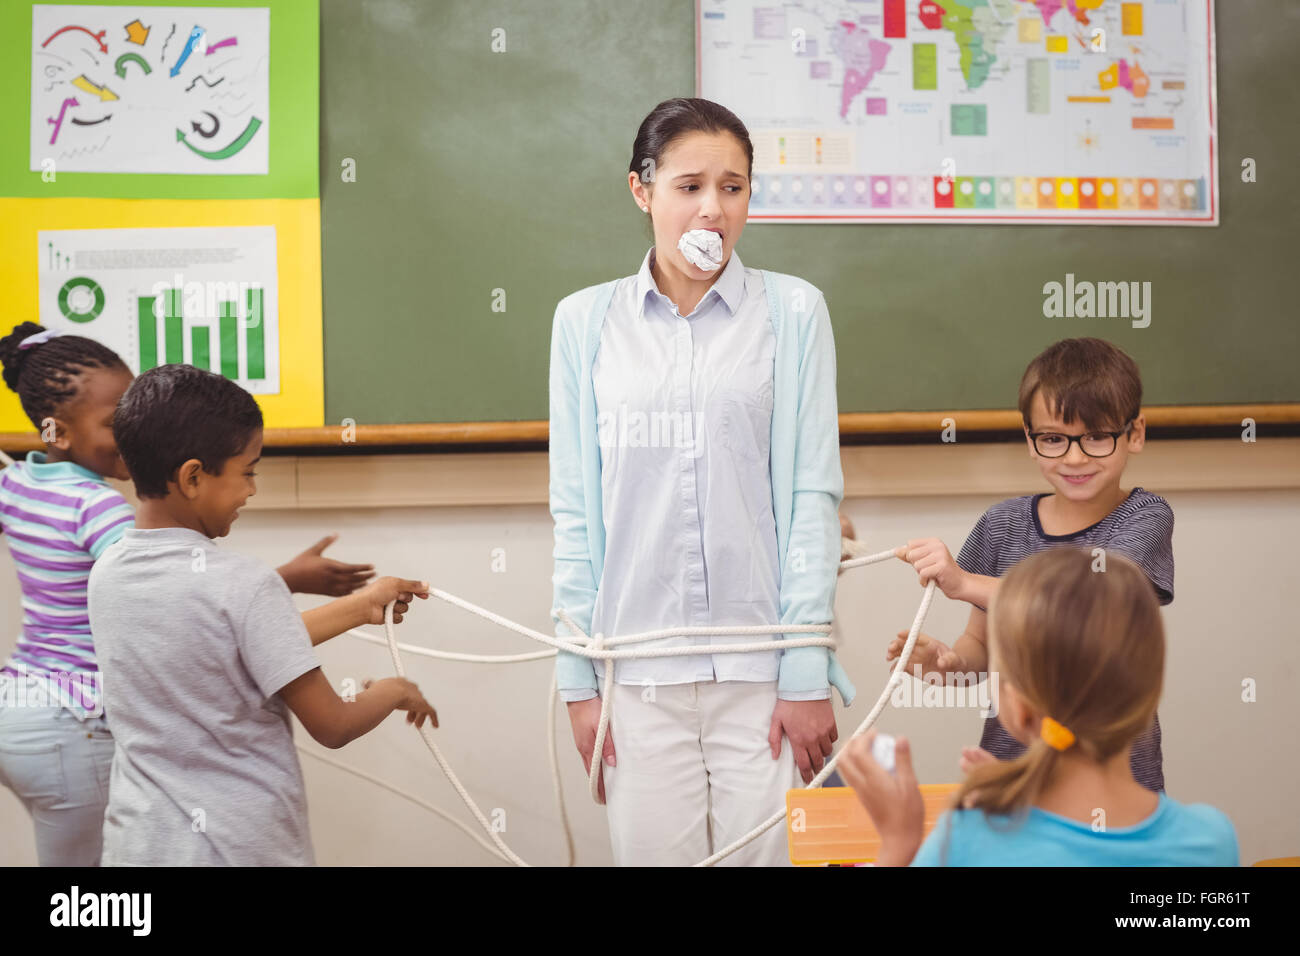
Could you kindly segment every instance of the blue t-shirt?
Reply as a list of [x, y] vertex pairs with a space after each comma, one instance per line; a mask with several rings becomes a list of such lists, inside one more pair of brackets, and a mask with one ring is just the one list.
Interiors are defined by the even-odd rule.
[[1234, 826], [1224, 813], [1206, 804], [1182, 805], [1161, 792], [1156, 812], [1137, 825], [1094, 832], [1092, 825], [1033, 807], [1024, 817], [991, 816], [976, 808], [946, 812], [919, 850], [911, 866], [1236, 866], [1240, 863]]

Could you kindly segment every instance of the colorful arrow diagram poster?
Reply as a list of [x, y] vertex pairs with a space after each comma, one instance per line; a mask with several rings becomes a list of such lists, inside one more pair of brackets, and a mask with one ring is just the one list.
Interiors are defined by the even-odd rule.
[[267, 175], [269, 162], [269, 9], [260, 8], [33, 5], [32, 10], [30, 171]]
[[47, 230], [39, 231], [39, 321], [42, 326], [93, 337], [116, 351], [137, 374], [161, 364], [188, 363], [226, 376], [255, 394], [274, 394], [280, 391], [276, 230], [272, 227], [219, 228]]

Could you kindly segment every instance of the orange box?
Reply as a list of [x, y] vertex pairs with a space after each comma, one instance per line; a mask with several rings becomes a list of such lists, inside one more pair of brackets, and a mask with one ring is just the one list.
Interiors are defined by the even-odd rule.
[[1098, 209], [1098, 184], [1096, 179], [1081, 177], [1078, 181], [1078, 201], [1080, 209]]
[[1173, 130], [1175, 127], [1173, 117], [1160, 117], [1138, 116], [1131, 119], [1131, 128], [1137, 130]]
[[1118, 208], [1119, 196], [1119, 185], [1118, 180], [1111, 178], [1102, 178], [1097, 181], [1098, 187], [1097, 205], [1099, 209], [1114, 210]]
[[1140, 183], [1138, 179], [1122, 178], [1117, 181], [1119, 190], [1119, 209], [1124, 210], [1135, 210], [1140, 208]]
[[1036, 190], [1037, 208], [1044, 209], [1057, 209], [1056, 180], [1051, 178], [1038, 178], [1036, 182]]
[[1143, 210], [1158, 210], [1160, 201], [1160, 184], [1158, 180], [1145, 178], [1138, 180], [1139, 208]]
[[[789, 853], [792, 864], [799, 866], [860, 863], [874, 861], [880, 851], [880, 838], [866, 810], [849, 786], [812, 789], [798, 788], [787, 791], [787, 830]], [[925, 811], [924, 833], [928, 836], [947, 807], [959, 784], [920, 785]]]

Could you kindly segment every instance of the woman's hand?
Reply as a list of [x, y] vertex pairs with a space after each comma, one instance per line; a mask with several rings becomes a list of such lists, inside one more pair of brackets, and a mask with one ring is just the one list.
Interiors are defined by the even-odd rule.
[[782, 735], [789, 737], [795, 761], [806, 785], [823, 767], [826, 759], [833, 753], [833, 743], [839, 738], [831, 702], [828, 698], [823, 700], [801, 701], [778, 700], [770, 723], [769, 738], [773, 759], [779, 759]]
[[876, 861], [878, 866], [905, 866], [910, 863], [920, 846], [924, 836], [924, 805], [912, 765], [909, 743], [905, 737], [897, 737], [895, 744], [895, 774], [891, 774], [875, 761], [871, 753], [876, 731], [869, 732], [849, 742], [836, 765], [839, 771], [868, 812], [881, 838], [881, 849]]
[[[585, 772], [590, 775], [592, 754], [594, 747], [601, 714], [601, 698], [597, 696], [587, 700], [567, 703], [567, 708], [571, 723], [576, 746], [583, 760]], [[602, 754], [603, 763], [612, 767], [616, 766], [616, 761], [612, 727], [607, 725]], [[598, 803], [605, 804], [605, 791], [602, 767], [598, 775]]]
[[907, 545], [895, 549], [895, 555], [913, 565], [919, 576], [922, 587], [933, 579], [938, 587], [949, 599], [960, 600], [967, 584], [967, 574], [955, 561], [943, 541], [937, 538], [908, 540]]

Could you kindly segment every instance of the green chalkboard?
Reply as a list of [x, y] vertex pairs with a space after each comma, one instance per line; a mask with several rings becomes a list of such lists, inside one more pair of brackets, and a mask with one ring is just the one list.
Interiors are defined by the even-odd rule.
[[[635, 272], [649, 246], [648, 229], [625, 184], [632, 141], [641, 118], [661, 99], [695, 94], [694, 0], [365, 0], [321, 0], [321, 117], [326, 423], [410, 423], [546, 419], [549, 332], [557, 300], [582, 287]], [[1142, 366], [1148, 406], [1300, 401], [1297, 319], [1300, 105], [1293, 49], [1300, 32], [1300, 4], [1234, 0], [1217, 11], [1221, 225], [1214, 227], [978, 225], [748, 225], [738, 248], [746, 265], [800, 275], [827, 295], [837, 343], [841, 412], [1014, 407], [1016, 384], [1028, 360], [1050, 341], [1073, 335], [1100, 335], [1128, 350]], [[1043, 283], [1078, 278], [1152, 282], [1152, 323], [1140, 330], [1121, 320], [1044, 319]], [[1241, 182], [1241, 162], [1256, 161], [1257, 183]], [[493, 30], [504, 30], [506, 53], [492, 52]], [[493, 311], [494, 290], [505, 290], [505, 312]], [[355, 164], [355, 182], [343, 181], [346, 161]]]

